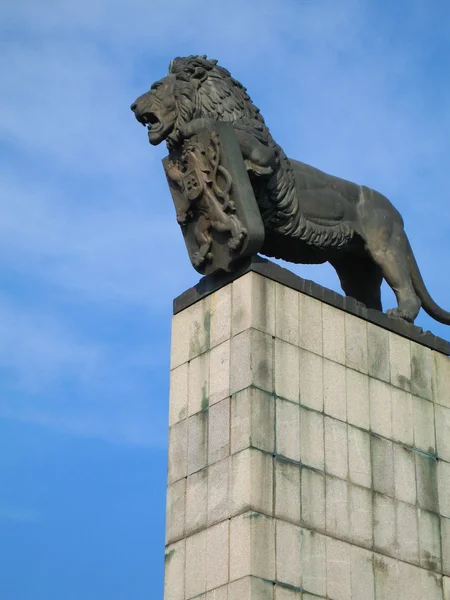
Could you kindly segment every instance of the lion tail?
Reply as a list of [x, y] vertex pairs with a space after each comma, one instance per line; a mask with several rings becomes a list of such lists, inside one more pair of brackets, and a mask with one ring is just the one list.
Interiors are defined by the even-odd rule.
[[450, 325], [450, 312], [446, 311], [439, 306], [432, 298], [426, 287], [411, 247], [409, 242], [407, 239], [408, 249], [408, 254], [411, 278], [413, 283], [414, 288], [422, 303], [423, 308], [427, 314], [436, 320], [446, 325]]

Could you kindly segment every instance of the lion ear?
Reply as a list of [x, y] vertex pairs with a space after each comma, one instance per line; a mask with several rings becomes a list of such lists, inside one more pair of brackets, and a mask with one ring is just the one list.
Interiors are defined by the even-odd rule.
[[201, 82], [205, 81], [207, 77], [207, 72], [204, 68], [200, 67], [196, 67], [192, 75], [192, 79], [195, 79]]

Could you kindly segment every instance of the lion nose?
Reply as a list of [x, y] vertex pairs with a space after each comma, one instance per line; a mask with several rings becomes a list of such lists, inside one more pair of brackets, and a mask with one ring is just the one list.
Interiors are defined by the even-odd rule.
[[137, 107], [137, 102], [135, 102], [131, 104], [130, 109], [134, 112], [136, 111]]

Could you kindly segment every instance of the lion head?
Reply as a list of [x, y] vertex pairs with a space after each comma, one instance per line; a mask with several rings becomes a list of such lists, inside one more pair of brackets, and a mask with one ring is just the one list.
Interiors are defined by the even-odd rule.
[[216, 60], [209, 59], [205, 56], [190, 56], [186, 58], [176, 58], [170, 63], [169, 74], [152, 85], [150, 90], [139, 97], [131, 106], [137, 120], [148, 128], [150, 144], [157, 145], [166, 139], [169, 147], [180, 140], [180, 133], [185, 125], [194, 119], [201, 118], [232, 122], [245, 118], [264, 122], [259, 110], [252, 102], [244, 87], [232, 77], [228, 71], [218, 65]]

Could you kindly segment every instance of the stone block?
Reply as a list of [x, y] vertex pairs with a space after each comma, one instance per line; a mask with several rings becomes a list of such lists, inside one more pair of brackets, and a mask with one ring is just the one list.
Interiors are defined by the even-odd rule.
[[188, 437], [188, 421], [187, 419], [173, 425], [169, 430], [168, 466], [168, 483], [170, 484], [187, 476], [187, 459]]
[[256, 512], [248, 512], [231, 519], [230, 524], [230, 582], [251, 574], [266, 580], [274, 580], [275, 576], [275, 521], [271, 518]]
[[405, 563], [399, 562], [397, 566], [398, 568], [399, 586], [398, 588], [400, 600], [442, 600], [442, 580], [441, 576], [435, 574], [420, 568]]
[[188, 419], [188, 436], [187, 463], [188, 475], [189, 475], [204, 468], [207, 464], [208, 446], [208, 411], [197, 413]]
[[325, 417], [324, 421], [325, 431], [325, 469], [327, 473], [343, 479], [348, 478], [348, 447], [347, 424], [337, 420]]
[[186, 551], [185, 590], [186, 598], [190, 599], [201, 594], [206, 592], [207, 566], [207, 529], [186, 538]]
[[232, 335], [235, 336], [246, 329], [253, 328], [273, 336], [275, 335], [275, 284], [274, 282], [255, 273], [247, 273], [232, 283]]
[[174, 315], [172, 319], [171, 342], [171, 353], [170, 366], [171, 370], [188, 361], [189, 357], [190, 329], [190, 311], [186, 310]]
[[185, 561], [186, 557], [185, 548], [186, 541], [184, 539], [166, 547], [165, 556], [164, 598], [166, 600], [185, 600], [186, 597], [185, 592]]
[[209, 402], [209, 377], [210, 353], [207, 352], [193, 359], [189, 362], [188, 395], [188, 415], [191, 416], [199, 412], [208, 408]]
[[230, 453], [230, 399], [226, 398], [210, 407], [209, 411], [208, 428], [208, 464], [212, 464], [227, 457]]
[[415, 453], [416, 465], [417, 498], [419, 507], [432, 512], [439, 513], [439, 503], [437, 477], [437, 461], [432, 457], [427, 456], [420, 453]]
[[433, 403], [413, 395], [414, 427], [414, 445], [417, 449], [430, 454], [434, 454], [436, 450], [435, 432], [434, 408]]
[[327, 595], [334, 600], [349, 600], [351, 597], [351, 546], [338, 540], [327, 537], [326, 540], [327, 566]]
[[323, 329], [323, 357], [341, 364], [345, 365], [345, 312], [323, 303], [322, 307]]
[[326, 528], [325, 517], [325, 476], [320, 472], [303, 467], [301, 473], [301, 516], [303, 525], [313, 530], [325, 533]]
[[443, 461], [438, 461], [437, 466], [438, 485], [439, 501], [439, 507], [441, 515], [447, 518], [450, 518], [450, 464]]
[[390, 382], [389, 340], [389, 332], [371, 323], [367, 323], [368, 345], [368, 371], [370, 376], [388, 383]]
[[207, 529], [206, 558], [206, 590], [212, 590], [228, 583], [229, 557], [229, 522], [225, 521]]
[[441, 518], [441, 525], [442, 547], [443, 571], [445, 575], [450, 575], [450, 519]]
[[172, 323], [171, 365], [172, 369], [189, 360], [209, 350], [210, 344], [211, 297], [209, 296], [173, 316]]
[[273, 392], [273, 341], [272, 336], [267, 335], [255, 329], [247, 329], [232, 338], [231, 343], [230, 380], [230, 393], [233, 394], [252, 385], [269, 392]]
[[347, 417], [348, 423], [366, 430], [370, 430], [370, 415], [369, 392], [369, 377], [354, 370], [347, 369], [346, 374], [347, 402]]
[[186, 489], [186, 518], [185, 527], [186, 535], [189, 535], [206, 527], [207, 523], [207, 506], [208, 484], [208, 469], [203, 469], [191, 475], [187, 478]]
[[323, 351], [323, 339], [322, 334], [323, 330], [322, 321], [322, 302], [303, 294], [299, 294], [299, 343], [300, 347], [306, 350], [322, 355]]
[[228, 600], [274, 600], [274, 587], [272, 583], [255, 577], [245, 577], [239, 580], [231, 582], [228, 587]]
[[346, 402], [347, 398], [346, 383], [346, 372], [345, 367], [337, 363], [327, 360], [323, 360], [323, 379], [324, 407], [325, 414], [345, 422], [347, 419], [347, 409]]
[[211, 309], [210, 332], [210, 347], [213, 348], [231, 338], [231, 326], [232, 286], [228, 285], [221, 288], [211, 295]]
[[227, 458], [208, 467], [208, 489], [207, 512], [208, 526], [228, 518], [230, 513], [230, 476], [231, 458]]
[[443, 460], [450, 462], [450, 409], [436, 404], [435, 409], [436, 435], [437, 441], [437, 452], [439, 457]]
[[411, 341], [411, 392], [415, 395], [430, 400], [432, 399], [433, 362], [431, 349]]
[[[301, 591], [298, 591], [289, 587], [285, 587], [279, 584], [274, 587], [276, 600], [303, 600], [308, 597], [304, 595], [303, 594], [303, 598]], [[318, 600], [317, 597], [314, 599], [310, 595], [309, 597], [312, 600]]]
[[409, 446], [413, 446], [414, 442], [414, 431], [413, 404], [412, 395], [400, 389], [391, 386], [392, 416], [392, 429], [393, 439]]
[[276, 313], [275, 333], [276, 337], [298, 347], [299, 341], [299, 292], [280, 284], [275, 284], [275, 295]]
[[409, 392], [411, 391], [411, 341], [391, 332], [389, 332], [390, 359], [391, 373], [391, 384]]
[[419, 598], [421, 600], [425, 598], [428, 600], [442, 600], [442, 576], [433, 572], [428, 571], [421, 569], [421, 584], [420, 588], [423, 595]]
[[[400, 583], [398, 573], [398, 563], [395, 559], [375, 554], [374, 559], [375, 598], [382, 600], [389, 600], [400, 597], [399, 596]], [[408, 600], [403, 598], [400, 600]]]
[[349, 485], [349, 500], [350, 522], [350, 541], [360, 546], [368, 548], [372, 548], [373, 542], [373, 519], [372, 492], [367, 489], [352, 485]]
[[443, 580], [443, 586], [444, 596], [444, 600], [450, 600], [450, 577], [444, 577]]
[[300, 436], [301, 458], [303, 464], [310, 467], [320, 470], [324, 470], [324, 458], [325, 454], [324, 443], [324, 418], [322, 414], [300, 407]]
[[299, 588], [301, 585], [301, 530], [299, 526], [279, 520], [276, 520], [276, 581]]
[[258, 450], [254, 449], [247, 449], [231, 456], [230, 491], [230, 513], [234, 515], [250, 510], [267, 515], [272, 515], [273, 511], [273, 457]]
[[424, 568], [436, 571], [442, 571], [441, 537], [439, 516], [429, 512], [419, 509], [418, 513], [419, 521], [419, 533], [420, 565]]
[[187, 408], [188, 406], [188, 363], [184, 363], [171, 371], [170, 378], [169, 412], [169, 427], [187, 418], [188, 414]]
[[373, 553], [356, 546], [352, 546], [350, 558], [351, 562], [351, 598], [357, 600], [375, 600], [373, 564]]
[[415, 458], [413, 451], [399, 444], [394, 444], [393, 448], [394, 454], [395, 486], [395, 497], [399, 500], [403, 502], [415, 505], [416, 503], [416, 481]]
[[303, 591], [322, 597], [327, 594], [327, 572], [326, 537], [313, 531], [302, 529], [302, 585]]
[[274, 462], [275, 468], [275, 502], [274, 511], [275, 517], [299, 525], [301, 516], [301, 491], [300, 466], [280, 459]]
[[396, 554], [396, 516], [395, 503], [394, 499], [375, 493], [373, 499], [374, 533], [374, 550], [393, 556]]
[[381, 436], [392, 439], [392, 412], [391, 387], [384, 382], [370, 377], [369, 384], [370, 410], [370, 415], [371, 431]]
[[435, 402], [449, 409], [450, 409], [450, 358], [438, 352], [433, 352], [434, 364], [433, 389], [433, 397]]
[[226, 585], [216, 588], [208, 592], [204, 595], [199, 597], [198, 600], [228, 600], [228, 585]]
[[186, 479], [183, 478], [168, 486], [167, 490], [166, 507], [166, 545], [167, 545], [183, 537], [185, 530], [186, 491]]
[[367, 322], [348, 313], [345, 313], [346, 352], [346, 366], [366, 374], [368, 373], [368, 349], [367, 326]]
[[275, 404], [274, 397], [268, 393], [253, 387], [249, 387], [234, 395], [231, 400], [231, 452], [235, 453], [251, 446], [268, 452], [273, 453], [275, 449]]
[[374, 491], [393, 497], [395, 493], [394, 463], [393, 458], [393, 446], [392, 442], [376, 436], [371, 436], [371, 443], [372, 465], [373, 483]]
[[210, 353], [209, 395], [209, 404], [210, 406], [222, 400], [230, 395], [230, 341], [228, 340], [211, 349]]
[[366, 432], [355, 427], [348, 426], [348, 447], [349, 469], [350, 482], [367, 488], [371, 488], [372, 484], [371, 455], [370, 442], [370, 435]]
[[300, 349], [299, 377], [300, 381], [300, 403], [317, 411], [322, 412], [324, 403], [323, 384], [323, 359], [319, 355]]
[[349, 486], [347, 482], [330, 476], [326, 476], [326, 529], [327, 535], [347, 540], [351, 539], [351, 517], [349, 508], [350, 504], [349, 491]]
[[422, 585], [421, 568], [399, 561], [397, 564], [399, 581], [398, 582], [398, 598], [401, 600], [424, 600]]
[[419, 557], [419, 546], [418, 519], [417, 508], [401, 502], [396, 502], [396, 509], [397, 533], [397, 556], [400, 560], [416, 564], [420, 564]]
[[299, 403], [300, 399], [300, 372], [299, 374], [300, 351], [298, 347], [277, 338], [275, 338], [274, 345], [275, 358], [274, 365], [275, 393], [277, 396]]
[[277, 398], [276, 401], [276, 452], [281, 456], [296, 461], [300, 461], [300, 409], [299, 405]]

